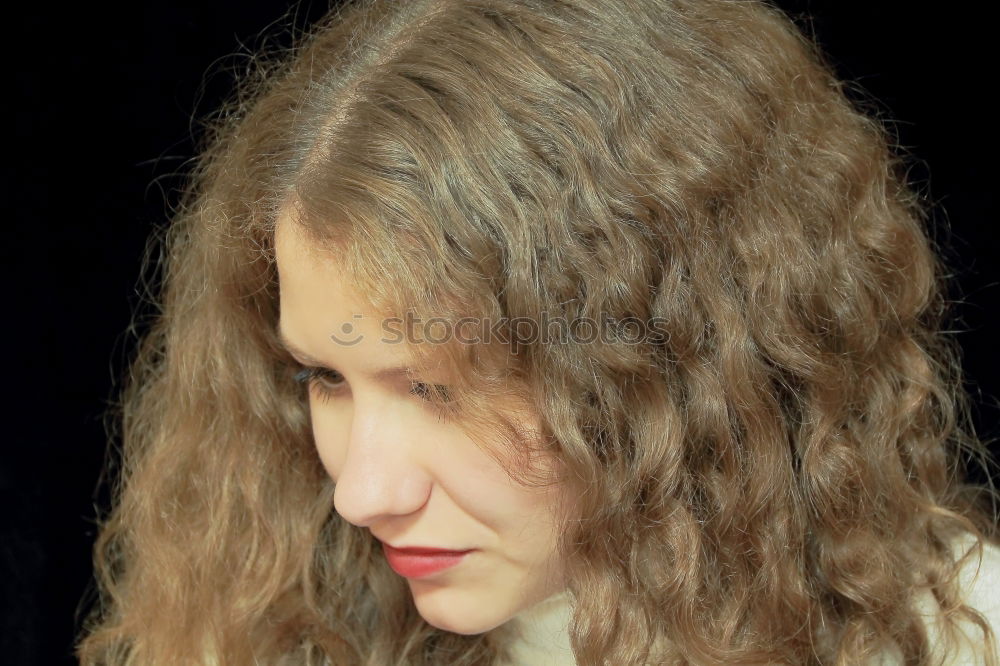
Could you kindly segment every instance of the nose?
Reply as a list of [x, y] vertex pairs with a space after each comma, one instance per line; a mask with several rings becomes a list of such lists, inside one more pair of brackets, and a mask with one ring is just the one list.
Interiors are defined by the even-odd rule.
[[390, 517], [409, 515], [422, 508], [431, 494], [432, 477], [421, 463], [419, 454], [418, 429], [402, 413], [394, 413], [390, 405], [363, 405], [356, 400], [343, 463], [335, 482], [334, 506], [336, 510], [345, 520], [359, 527], [368, 527]]

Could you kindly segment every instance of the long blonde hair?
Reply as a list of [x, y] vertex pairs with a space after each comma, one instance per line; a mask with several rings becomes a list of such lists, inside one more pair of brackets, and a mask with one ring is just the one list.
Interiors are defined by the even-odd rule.
[[114, 510], [104, 523], [95, 552], [102, 593], [78, 644], [83, 664], [494, 664], [506, 654], [508, 626], [470, 637], [439, 631], [418, 616], [403, 580], [388, 570], [372, 537], [333, 512], [333, 490], [311, 443], [308, 411], [276, 336], [278, 305], [272, 240], [276, 214], [290, 201], [319, 246], [336, 248], [371, 298], [388, 312], [410, 307], [442, 317], [658, 319], [668, 335], [635, 343], [621, 335], [589, 344], [528, 344], [515, 353], [440, 347], [456, 367], [472, 419], [485, 415], [491, 394], [515, 384], [537, 409], [547, 430], [538, 445], [561, 461], [565, 482], [579, 486], [579, 516], [562, 535], [569, 585], [577, 602], [571, 637], [579, 664], [714, 663], [848, 664], [890, 648], [907, 663], [924, 663], [931, 646], [911, 603], [919, 590], [929, 589], [947, 611], [948, 626], [965, 616], [990, 629], [961, 599], [951, 539], [964, 532], [996, 541], [989, 491], [962, 480], [962, 457], [987, 453], [968, 427], [955, 344], [941, 333], [943, 271], [924, 229], [926, 217], [881, 124], [854, 108], [813, 44], [779, 10], [756, 0], [362, 0], [335, 9], [290, 51], [263, 67], [216, 123], [184, 201], [163, 239], [160, 311], [142, 341], [121, 400], [122, 472]]

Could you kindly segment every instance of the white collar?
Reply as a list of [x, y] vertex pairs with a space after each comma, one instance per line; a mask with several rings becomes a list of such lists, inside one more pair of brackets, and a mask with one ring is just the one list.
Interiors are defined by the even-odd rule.
[[573, 613], [573, 598], [568, 589], [556, 593], [544, 600], [514, 616], [510, 621], [518, 634], [511, 645], [511, 664], [522, 666], [576, 666], [569, 638], [569, 626]]

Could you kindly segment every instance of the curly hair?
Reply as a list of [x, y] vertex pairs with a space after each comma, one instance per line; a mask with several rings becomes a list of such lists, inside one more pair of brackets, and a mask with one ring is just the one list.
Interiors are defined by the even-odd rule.
[[[278, 305], [273, 236], [278, 212], [291, 205], [318, 247], [339, 250], [365, 292], [385, 313], [409, 309], [450, 317], [659, 319], [669, 335], [636, 343], [621, 335], [588, 344], [526, 344], [514, 349], [435, 347], [461, 377], [462, 419], [505, 421], [493, 398], [514, 385], [539, 413], [545, 430], [537, 445], [555, 456], [580, 502], [559, 543], [576, 605], [570, 637], [579, 664], [716, 663], [854, 664], [887, 649], [911, 665], [938, 655], [912, 603], [926, 591], [944, 608], [946, 646], [962, 617], [993, 635], [984, 617], [962, 601], [953, 539], [971, 533], [979, 550], [997, 538], [989, 490], [964, 479], [963, 456], [988, 454], [969, 426], [955, 343], [942, 333], [944, 270], [925, 229], [928, 216], [883, 125], [852, 103], [815, 44], [776, 8], [756, 0], [360, 0], [335, 8], [292, 49], [267, 62], [213, 125], [182, 205], [162, 237], [160, 310], [141, 342], [119, 405], [123, 460], [114, 509], [104, 522], [94, 553], [102, 595], [81, 635], [77, 653], [84, 664], [496, 664], [506, 656], [507, 626], [469, 637], [435, 629], [416, 613], [404, 582], [386, 567], [373, 536], [335, 514], [332, 482], [316, 458], [307, 408], [277, 337]], [[502, 460], [529, 447], [511, 426]], [[531, 484], [529, 465], [511, 464], [510, 473]]]

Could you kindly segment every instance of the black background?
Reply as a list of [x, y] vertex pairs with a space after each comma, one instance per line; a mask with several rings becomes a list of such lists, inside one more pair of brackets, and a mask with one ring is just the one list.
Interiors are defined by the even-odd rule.
[[[13, 307], [5, 321], [7, 435], [0, 466], [0, 600], [0, 662], [15, 664], [69, 664], [79, 605], [88, 585], [97, 506], [106, 508], [107, 492], [97, 487], [107, 442], [102, 414], [119, 383], [135, 339], [125, 332], [138, 302], [140, 263], [148, 235], [166, 220], [199, 133], [199, 121], [231, 93], [234, 78], [247, 66], [247, 53], [267, 44], [288, 44], [286, 12], [300, 28], [324, 13], [326, 3], [240, 2], [227, 0], [208, 3], [131, 3], [127, 5], [18, 3], [7, 21], [6, 52], [8, 131], [4, 181], [10, 213], [4, 219], [3, 263]], [[996, 397], [1000, 392], [994, 344], [999, 328], [995, 313], [998, 303], [993, 156], [997, 149], [987, 116], [995, 74], [987, 21], [963, 13], [962, 3], [869, 2], [864, 6], [835, 0], [778, 2], [814, 32], [840, 74], [875, 98], [883, 116], [894, 120], [899, 142], [914, 156], [911, 178], [930, 201], [936, 202], [935, 236], [951, 245], [948, 258], [957, 276], [955, 328], [961, 341], [979, 435], [990, 439], [998, 434]]]

